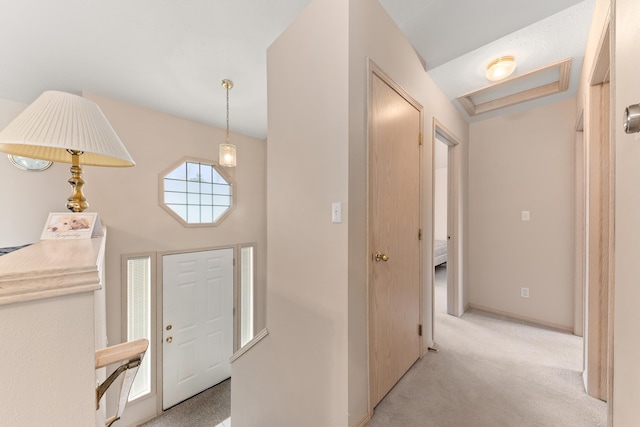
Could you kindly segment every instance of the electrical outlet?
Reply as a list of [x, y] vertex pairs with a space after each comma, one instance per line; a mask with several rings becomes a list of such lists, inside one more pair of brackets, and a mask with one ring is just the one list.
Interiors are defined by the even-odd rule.
[[529, 298], [529, 288], [523, 287], [521, 289], [521, 297], [524, 298]]
[[522, 211], [521, 213], [522, 221], [530, 221], [530, 211]]

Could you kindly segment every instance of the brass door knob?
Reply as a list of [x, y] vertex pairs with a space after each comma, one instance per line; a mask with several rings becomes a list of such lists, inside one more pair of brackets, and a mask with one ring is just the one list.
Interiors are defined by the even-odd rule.
[[389, 255], [385, 253], [377, 252], [376, 252], [375, 256], [375, 260], [376, 262], [383, 261], [388, 261], [389, 257]]
[[173, 337], [168, 337], [167, 339], [166, 337], [166, 342], [169, 343], [171, 343], [173, 339], [171, 338]]

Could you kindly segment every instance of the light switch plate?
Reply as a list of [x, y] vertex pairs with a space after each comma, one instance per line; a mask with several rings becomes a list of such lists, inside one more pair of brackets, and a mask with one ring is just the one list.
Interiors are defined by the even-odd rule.
[[530, 211], [522, 211], [521, 213], [522, 217], [522, 221], [530, 221]]
[[333, 202], [332, 205], [332, 223], [341, 223], [341, 203], [339, 202]]

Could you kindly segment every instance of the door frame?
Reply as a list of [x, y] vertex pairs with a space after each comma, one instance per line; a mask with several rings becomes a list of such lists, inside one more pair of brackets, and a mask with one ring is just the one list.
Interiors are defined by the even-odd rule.
[[613, 386], [612, 367], [614, 269], [614, 197], [615, 155], [611, 109], [610, 73], [611, 67], [611, 20], [608, 14], [599, 42], [588, 85], [585, 89], [582, 121], [584, 125], [582, 159], [584, 166], [582, 199], [578, 206], [584, 210], [577, 213], [577, 219], [584, 221], [581, 246], [575, 249], [580, 251], [582, 273], [579, 278], [583, 281], [583, 304], [584, 366], [583, 379], [587, 394], [608, 402], [609, 411], [612, 407], [612, 390]]
[[233, 319], [232, 323], [234, 328], [233, 335], [233, 348], [236, 348], [237, 333], [236, 328], [236, 307], [238, 295], [238, 262], [236, 262], [238, 255], [238, 245], [227, 245], [221, 246], [156, 252], [156, 287], [155, 291], [156, 297], [156, 308], [155, 340], [156, 364], [155, 368], [156, 374], [156, 414], [160, 414], [164, 413], [163, 404], [164, 391], [163, 386], [163, 365], [164, 361], [163, 352], [163, 336], [164, 324], [163, 301], [164, 278], [163, 275], [163, 257], [166, 255], [172, 255], [226, 249], [232, 249], [233, 253], [233, 301], [234, 305], [233, 310]]
[[[375, 249], [371, 247], [370, 198], [370, 175], [371, 171], [370, 164], [371, 148], [370, 144], [372, 116], [372, 91], [374, 75], [382, 80], [419, 111], [420, 138], [424, 142], [424, 107], [389, 76], [372, 60], [368, 58], [367, 77], [367, 116], [366, 139], [366, 189], [366, 208], [367, 264], [366, 286], [367, 292], [367, 344], [368, 413], [372, 414], [374, 407], [372, 403], [372, 398], [371, 339], [372, 325], [371, 300], [372, 267], [369, 257]], [[424, 325], [424, 306], [423, 302], [424, 288], [424, 239], [420, 239], [418, 244], [419, 250], [419, 319], [420, 325]], [[419, 223], [419, 229], [423, 230], [423, 168], [423, 153], [420, 149], [419, 170]], [[419, 336], [419, 358], [422, 358], [426, 350], [424, 344], [424, 327], [423, 334]]]
[[[459, 317], [463, 314], [465, 308], [462, 301], [461, 276], [460, 250], [462, 246], [460, 228], [461, 220], [460, 213], [460, 141], [452, 132], [434, 117], [432, 129], [433, 152], [432, 157], [432, 194], [435, 194], [435, 145], [439, 140], [448, 146], [447, 199], [447, 314]], [[435, 273], [432, 260], [432, 285], [431, 294], [432, 336], [435, 342], [435, 300], [434, 296], [435, 288]], [[432, 238], [431, 245], [432, 249], [435, 242], [435, 221], [432, 221]], [[432, 218], [435, 218], [435, 202], [432, 206]]]

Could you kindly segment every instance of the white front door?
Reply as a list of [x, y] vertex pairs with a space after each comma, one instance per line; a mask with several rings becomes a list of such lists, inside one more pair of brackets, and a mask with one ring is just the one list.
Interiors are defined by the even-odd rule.
[[229, 359], [232, 355], [233, 347], [233, 249], [216, 250], [168, 255], [163, 255], [163, 409], [166, 409], [230, 377], [231, 372]]

